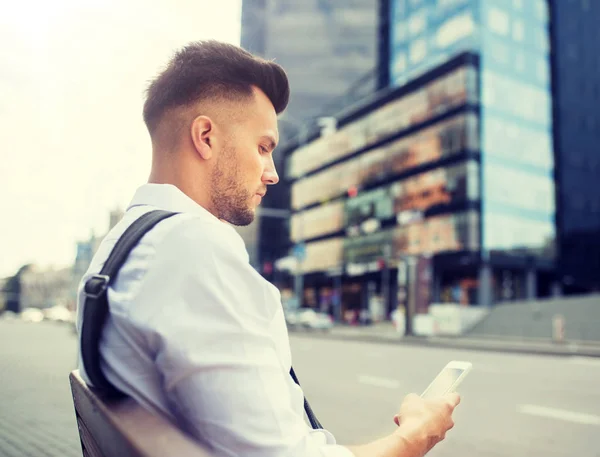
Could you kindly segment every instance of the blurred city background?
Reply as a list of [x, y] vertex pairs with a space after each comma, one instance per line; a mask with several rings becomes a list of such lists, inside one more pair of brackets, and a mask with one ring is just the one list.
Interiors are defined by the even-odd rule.
[[[144, 86], [177, 47], [195, 39], [214, 38], [234, 43], [284, 66], [293, 89], [289, 108], [280, 118], [280, 145], [274, 155], [281, 180], [264, 198], [254, 224], [240, 229], [255, 269], [281, 290], [295, 358], [313, 406], [341, 442], [360, 442], [382, 433], [403, 394], [421, 390], [448, 360], [462, 358], [477, 362], [465, 386], [464, 424], [436, 455], [600, 456], [595, 438], [600, 426], [600, 358], [600, 319], [600, 27], [600, 2], [593, 0], [255, 0], [154, 2], [99, 0], [79, 2], [62, 0], [29, 6], [3, 3], [0, 24], [0, 137], [3, 150], [0, 253], [0, 354], [3, 366], [0, 455], [78, 455], [77, 433], [70, 404], [66, 373], [74, 368], [77, 348], [72, 328], [77, 286], [103, 236], [119, 220], [136, 187], [146, 181], [151, 151], [141, 118]], [[34, 424], [38, 434], [22, 431], [23, 423]], [[327, 359], [314, 360], [315, 349]]]

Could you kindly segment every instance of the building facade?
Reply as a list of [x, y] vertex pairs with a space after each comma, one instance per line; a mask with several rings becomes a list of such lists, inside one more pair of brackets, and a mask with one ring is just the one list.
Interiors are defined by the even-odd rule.
[[[376, 72], [378, 36], [378, 12], [375, 1], [367, 0], [245, 0], [242, 4], [242, 22], [241, 47], [269, 59], [273, 59], [285, 68], [292, 88], [289, 106], [282, 118], [282, 131], [294, 133], [308, 121], [331, 111], [327, 106], [333, 103], [367, 75]], [[375, 90], [374, 78], [368, 87], [361, 86], [362, 90]]]
[[[477, 285], [484, 265], [481, 261], [482, 191], [480, 184], [481, 160], [479, 113], [480, 101], [478, 86], [479, 59], [474, 53], [464, 53], [400, 87], [377, 96], [363, 106], [339, 120], [339, 129], [333, 134], [318, 137], [294, 150], [290, 155], [286, 170], [291, 186], [291, 205], [294, 212], [291, 228], [292, 243], [306, 245], [306, 257], [302, 264], [305, 283], [317, 302], [321, 302], [320, 291], [340, 287], [342, 309], [336, 310], [338, 317], [368, 308], [372, 302], [383, 304], [385, 316], [398, 306], [413, 307], [414, 312], [425, 312], [430, 301], [441, 301], [449, 293], [447, 300], [466, 304], [479, 302]], [[456, 296], [455, 287], [462, 288]]]
[[[372, 295], [380, 296], [389, 311], [408, 297], [415, 283], [412, 307], [422, 309], [432, 301], [488, 305], [499, 302], [599, 289], [600, 283], [600, 157], [598, 153], [600, 117], [597, 108], [600, 95], [600, 59], [590, 43], [597, 41], [600, 3], [588, 0], [382, 0], [355, 8], [366, 8], [379, 16], [374, 22], [378, 66], [375, 87], [342, 100], [335, 117], [339, 131], [322, 137], [305, 129], [277, 153], [286, 159], [283, 190], [275, 192], [280, 206], [290, 205], [294, 214], [289, 228], [290, 244], [273, 246], [271, 233], [285, 234], [288, 225], [261, 227], [257, 251], [272, 259], [286, 255], [294, 245], [304, 246], [305, 301], [312, 306], [322, 302], [321, 295], [330, 296], [332, 288], [343, 288], [343, 302], [351, 307], [366, 308]], [[281, 43], [280, 53], [303, 55], [306, 67], [324, 56], [337, 66], [333, 47], [319, 54], [304, 33]], [[246, 2], [256, 8], [290, 15], [294, 7], [274, 8], [278, 2]], [[313, 102], [329, 99], [325, 72], [320, 79], [313, 79], [308, 90], [325, 90]], [[255, 48], [247, 47], [269, 57], [268, 35], [253, 35]], [[303, 81], [294, 82], [294, 64], [282, 56], [279, 62], [289, 69], [293, 89], [311, 79], [298, 73]], [[299, 8], [331, 6], [337, 2], [297, 2]], [[304, 121], [312, 117], [295, 114], [293, 99], [290, 112]], [[273, 15], [254, 15], [269, 24]]]
[[548, 9], [545, 0], [390, 0], [381, 11], [390, 20], [380, 19], [387, 27], [388, 87], [363, 106], [339, 117], [339, 132], [310, 141], [291, 152], [287, 172], [292, 182], [291, 201], [295, 214], [292, 226], [292, 242], [306, 242], [307, 257], [302, 268], [318, 289], [334, 271], [340, 271], [342, 287], [349, 289], [343, 306], [366, 308], [372, 293], [382, 295], [389, 311], [400, 305], [422, 313], [430, 302], [490, 305], [496, 302], [547, 296], [555, 292], [556, 228], [551, 70]]
[[550, 4], [551, 26], [551, 53], [553, 64], [552, 81], [554, 100], [554, 145], [556, 156], [558, 259], [558, 271], [565, 293], [582, 293], [600, 290], [600, 184], [600, 110], [600, 55], [592, 44], [600, 42], [600, 3], [592, 0], [551, 0]]
[[71, 275], [72, 271], [70, 267], [59, 269], [50, 268], [48, 269], [39, 269], [34, 265], [21, 275], [21, 289], [20, 304], [21, 310], [29, 308], [49, 308], [55, 306], [70, 307], [70, 299]]
[[[350, 102], [376, 90], [378, 43], [378, 10], [373, 0], [243, 0], [242, 7], [241, 46], [258, 55], [274, 60], [285, 68], [290, 82], [291, 94], [289, 106], [279, 119], [280, 146], [274, 155], [275, 165], [283, 176], [284, 156], [281, 152], [294, 139], [305, 136], [321, 117], [338, 111]], [[259, 215], [250, 227], [237, 228], [248, 248], [251, 262], [256, 269], [271, 279], [274, 263], [289, 243], [289, 217], [263, 216]], [[289, 209], [290, 191], [283, 179], [280, 183], [268, 192], [260, 205], [264, 208]]]

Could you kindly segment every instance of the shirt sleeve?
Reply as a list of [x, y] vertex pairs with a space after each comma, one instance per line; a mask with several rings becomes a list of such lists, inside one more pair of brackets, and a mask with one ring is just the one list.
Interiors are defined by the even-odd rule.
[[202, 242], [200, 247], [194, 243], [193, 223], [191, 229], [178, 234], [178, 243], [165, 243], [168, 249], [157, 257], [160, 262], [158, 276], [167, 277], [162, 288], [153, 287], [154, 298], [164, 303], [163, 310], [152, 322], [156, 336], [156, 365], [161, 375], [169, 406], [182, 427], [209, 447], [219, 456], [274, 457], [306, 457], [310, 456], [353, 457], [351, 451], [336, 444], [331, 432], [311, 430], [303, 417], [303, 393], [289, 375], [289, 365], [282, 361], [280, 344], [289, 344], [286, 331], [284, 339], [277, 338], [278, 326], [282, 324], [281, 306], [269, 292], [262, 279], [246, 261], [244, 251], [240, 252], [237, 240], [222, 236]]

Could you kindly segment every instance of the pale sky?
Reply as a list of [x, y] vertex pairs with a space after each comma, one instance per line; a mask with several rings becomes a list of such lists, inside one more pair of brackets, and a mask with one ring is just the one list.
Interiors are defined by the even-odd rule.
[[106, 233], [110, 209], [126, 206], [138, 186], [147, 180], [150, 163], [150, 142], [142, 120], [143, 93], [148, 81], [155, 76], [176, 49], [190, 41], [208, 38], [239, 44], [241, 0], [36, 0], [30, 1], [0, 0], [0, 277], [12, 275], [23, 263], [35, 263], [43, 268], [51, 266], [62, 267], [73, 264], [76, 240], [88, 238], [92, 229], [98, 235]]

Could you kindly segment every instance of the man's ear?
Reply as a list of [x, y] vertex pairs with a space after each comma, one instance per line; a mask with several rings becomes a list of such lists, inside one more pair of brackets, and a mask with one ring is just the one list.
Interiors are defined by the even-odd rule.
[[193, 121], [191, 127], [191, 133], [192, 141], [198, 154], [204, 159], [209, 161], [213, 156], [213, 142], [214, 128], [212, 120], [206, 116], [198, 116]]

